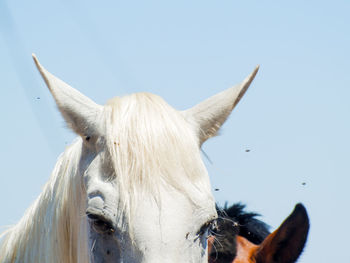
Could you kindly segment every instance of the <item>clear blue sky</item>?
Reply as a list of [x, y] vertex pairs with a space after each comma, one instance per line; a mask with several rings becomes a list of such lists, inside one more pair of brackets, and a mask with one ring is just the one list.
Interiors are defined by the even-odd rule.
[[203, 148], [213, 163], [206, 161], [213, 187], [221, 189], [215, 195], [219, 203], [241, 201], [247, 204], [248, 209], [262, 213], [263, 219], [275, 229], [290, 212], [298, 201], [304, 203], [310, 215], [311, 229], [307, 246], [300, 262], [344, 262], [350, 259], [342, 251], [348, 251], [349, 238], [350, 132], [350, 53], [350, 1], [345, 1], [205, 1], [79, 1], [75, 0], [35, 1], [11, 1], [1, 0], [0, 5], [0, 20], [1, 144], [0, 205], [1, 209], [0, 226], [14, 224], [38, 195], [48, 178], [58, 156], [75, 136], [67, 129], [31, 59], [31, 52], [36, 53], [42, 64], [53, 73], [101, 104], [113, 96], [142, 91], [159, 94], [177, 109], [185, 109], [214, 94], [239, 82], [259, 63], [261, 68], [255, 81], [223, 128], [220, 136], [205, 143]]

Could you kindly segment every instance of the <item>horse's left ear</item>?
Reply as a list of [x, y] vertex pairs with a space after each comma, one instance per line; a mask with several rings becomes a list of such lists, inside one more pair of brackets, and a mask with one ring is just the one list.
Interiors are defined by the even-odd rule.
[[302, 252], [306, 242], [309, 229], [309, 221], [307, 213], [305, 207], [301, 204], [297, 204], [294, 210], [290, 216], [282, 223], [280, 227], [266, 238], [261, 244], [257, 250], [255, 254], [255, 258], [257, 263], [292, 263], [296, 261]]
[[67, 123], [70, 128], [78, 134], [87, 140], [92, 136], [94, 136], [97, 132], [97, 128], [96, 121], [100, 112], [102, 111], [102, 106], [100, 106], [84, 95], [47, 71], [39, 62], [35, 55], [32, 54], [35, 63], [39, 71], [46, 83], [50, 91], [54, 98], [59, 109]]
[[243, 96], [253, 80], [258, 71], [259, 67], [258, 65], [255, 69], [242, 83], [215, 95], [200, 103], [190, 109], [183, 112], [185, 117], [195, 128], [199, 138], [200, 145], [209, 138], [215, 136], [222, 125], [228, 117], [234, 108]]

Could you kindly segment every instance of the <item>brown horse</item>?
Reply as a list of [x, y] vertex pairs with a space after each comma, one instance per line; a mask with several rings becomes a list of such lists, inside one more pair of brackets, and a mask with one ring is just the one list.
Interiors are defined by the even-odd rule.
[[309, 229], [309, 219], [305, 207], [301, 204], [297, 204], [294, 210], [280, 226], [272, 233], [268, 233], [268, 226], [255, 217], [259, 214], [243, 212], [244, 206], [240, 204], [236, 204], [231, 207], [223, 210], [218, 210], [221, 217], [218, 223], [218, 227], [209, 239], [208, 245], [209, 263], [292, 263], [296, 261], [302, 252], [306, 242]]

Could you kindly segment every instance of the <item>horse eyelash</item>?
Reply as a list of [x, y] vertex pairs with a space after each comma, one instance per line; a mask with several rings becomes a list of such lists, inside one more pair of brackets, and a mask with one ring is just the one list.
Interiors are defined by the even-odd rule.
[[211, 227], [214, 226], [216, 227], [217, 220], [216, 218], [211, 220], [210, 220], [203, 224], [197, 233], [197, 236], [202, 236], [208, 229], [210, 233], [212, 231]]
[[220, 217], [222, 216], [218, 217], [218, 219], [225, 220], [231, 222], [234, 227], [241, 227], [242, 225], [238, 223], [238, 222], [226, 217]]

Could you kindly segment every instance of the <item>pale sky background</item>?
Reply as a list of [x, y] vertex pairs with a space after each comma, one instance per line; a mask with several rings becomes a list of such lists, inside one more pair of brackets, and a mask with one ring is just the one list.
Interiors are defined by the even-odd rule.
[[75, 0], [35, 1], [0, 0], [0, 114], [1, 122], [0, 227], [16, 223], [40, 192], [48, 178], [58, 156], [75, 136], [66, 127], [45, 85], [32, 62], [31, 53], [35, 53], [46, 68], [97, 102], [102, 104], [114, 96], [143, 91], [156, 93], [177, 109], [186, 109], [212, 95], [240, 82], [260, 63], [261, 68], [251, 87], [221, 130], [221, 135], [205, 143], [203, 148], [213, 163], [206, 161], [213, 187], [221, 189], [214, 193], [218, 203], [243, 201], [248, 209], [263, 214], [262, 219], [275, 229], [288, 216], [297, 202], [302, 202], [308, 210], [311, 222], [311, 229], [307, 245], [300, 262], [350, 262], [348, 253], [349, 247], [350, 122], [349, 118], [350, 106], [350, 1], [249, 1], [196, 1], [79, 1]]

